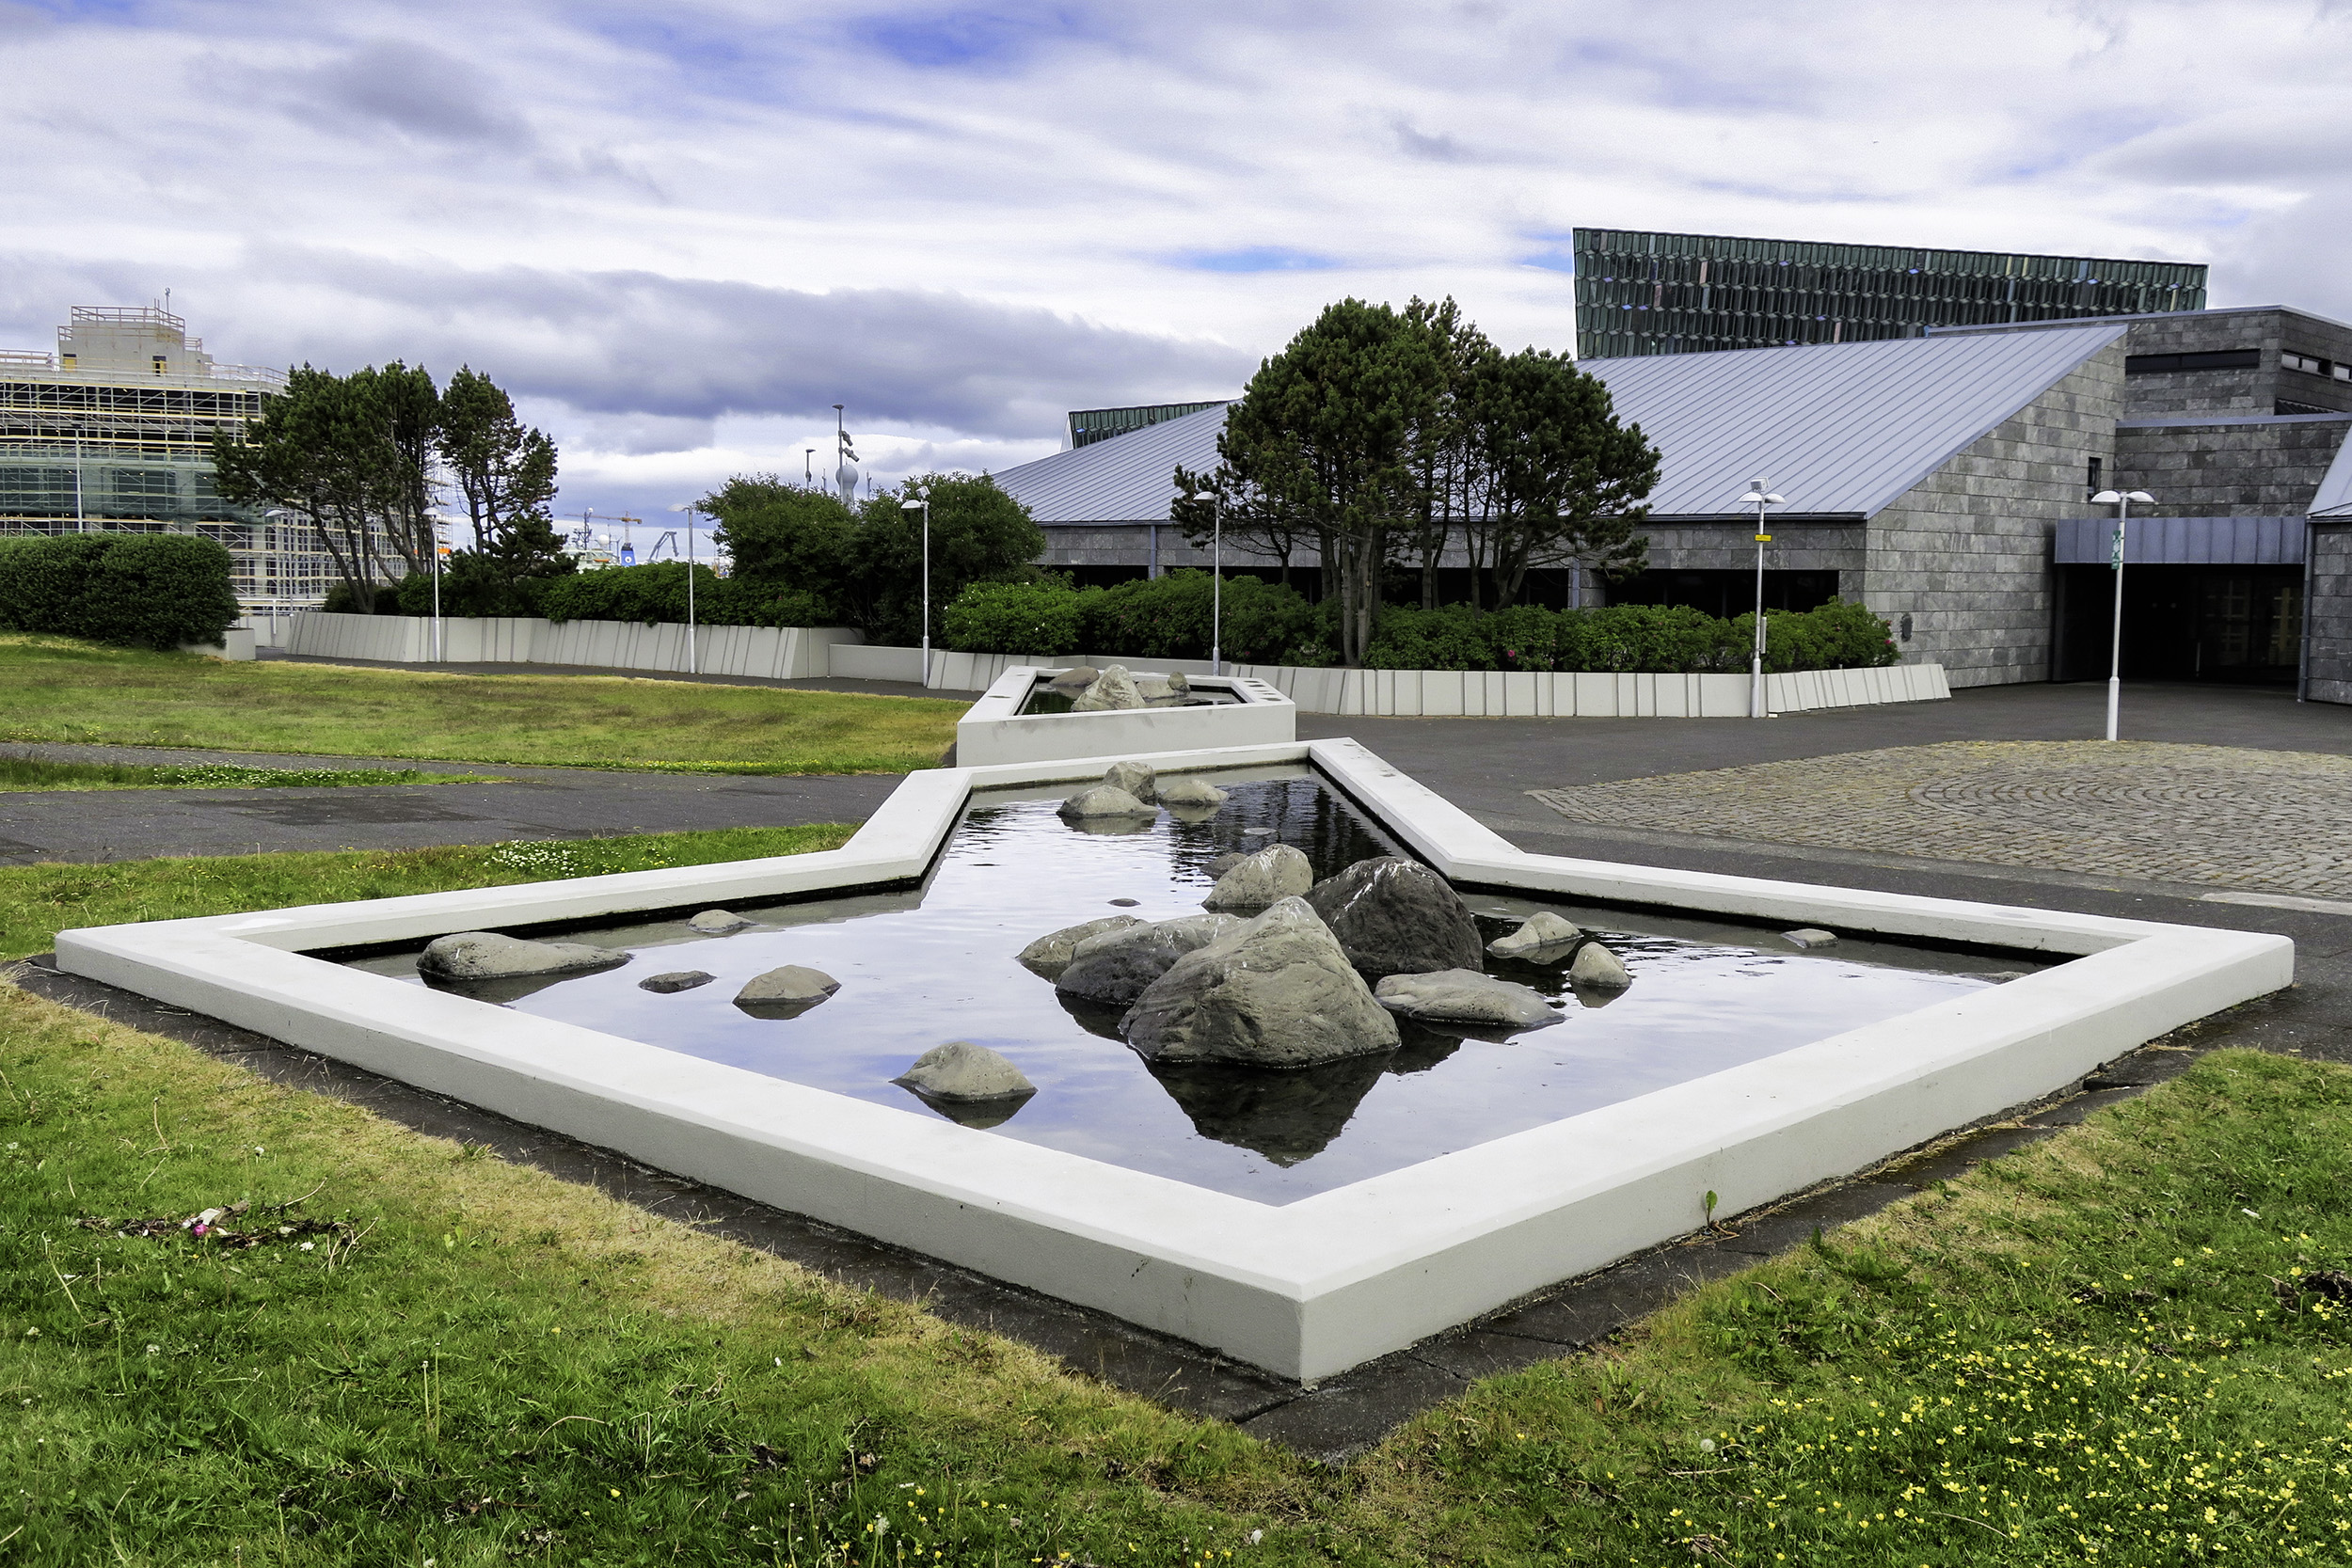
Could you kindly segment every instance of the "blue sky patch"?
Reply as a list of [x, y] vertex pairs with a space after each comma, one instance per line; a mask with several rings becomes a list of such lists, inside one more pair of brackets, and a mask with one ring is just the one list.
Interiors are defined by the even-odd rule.
[[1316, 271], [1332, 269], [1343, 264], [1337, 260], [1311, 252], [1277, 245], [1259, 245], [1215, 252], [1184, 252], [1174, 258], [1176, 264], [1196, 270], [1230, 274], [1252, 274], [1287, 271]]

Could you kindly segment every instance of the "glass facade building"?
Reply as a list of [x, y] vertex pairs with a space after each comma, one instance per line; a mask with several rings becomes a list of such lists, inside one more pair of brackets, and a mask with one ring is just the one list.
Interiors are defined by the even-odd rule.
[[1068, 414], [1070, 437], [1073, 450], [1136, 430], [1211, 408], [1224, 406], [1224, 400], [1075, 411]]
[[1579, 357], [1610, 357], [1915, 337], [1930, 328], [2204, 309], [2208, 269], [2202, 264], [1945, 250], [1578, 228], [1572, 232]]

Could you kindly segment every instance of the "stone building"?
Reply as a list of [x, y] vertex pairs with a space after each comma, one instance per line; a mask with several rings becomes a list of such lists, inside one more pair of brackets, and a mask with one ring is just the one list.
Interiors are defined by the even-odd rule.
[[[1662, 452], [1661, 479], [1648, 504], [1649, 570], [1618, 583], [1566, 570], [1532, 581], [1530, 595], [1551, 603], [1665, 602], [1738, 614], [1756, 595], [1755, 516], [1737, 500], [1759, 474], [1787, 503], [1770, 510], [1763, 586], [1767, 609], [1804, 609], [1836, 596], [1864, 602], [1896, 626], [1906, 660], [1942, 662], [1955, 686], [2105, 676], [2113, 598], [2111, 511], [2089, 501], [2101, 489], [2148, 490], [2156, 504], [2136, 510], [2125, 554], [2124, 672], [2128, 677], [2304, 684], [2315, 699], [2352, 701], [2352, 327], [2282, 307], [1935, 329], [1921, 338], [1583, 361]], [[1043, 562], [1096, 583], [1209, 562], [1168, 520], [1174, 467], [1211, 467], [1224, 410], [1212, 408], [1009, 470], [998, 480], [1029, 505], [1051, 541]], [[1439, 562], [1444, 599], [1467, 596], [1459, 551]], [[1279, 563], [1227, 547], [1225, 565], [1275, 577]], [[1311, 593], [1316, 562], [1310, 546], [1288, 562]]]

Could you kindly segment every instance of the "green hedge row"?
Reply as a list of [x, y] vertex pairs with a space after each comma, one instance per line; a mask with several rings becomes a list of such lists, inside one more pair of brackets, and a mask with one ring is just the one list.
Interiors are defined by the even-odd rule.
[[[1753, 644], [1753, 616], [1724, 620], [1686, 607], [1625, 606], [1563, 612], [1534, 605], [1486, 613], [1459, 604], [1430, 611], [1408, 606], [1383, 609], [1364, 662], [1372, 668], [1402, 669], [1689, 673], [1744, 669]], [[961, 651], [1057, 657], [1080, 653], [1142, 657], [1205, 658], [1210, 654], [1212, 581], [1206, 573], [1187, 570], [1105, 589], [1075, 589], [1060, 582], [974, 585], [950, 605], [943, 618], [946, 645]], [[1296, 592], [1252, 578], [1232, 578], [1224, 584], [1222, 653], [1238, 663], [1323, 667], [1336, 662], [1335, 605], [1311, 605]], [[1899, 656], [1887, 623], [1859, 605], [1836, 601], [1810, 611], [1769, 615], [1766, 667], [1772, 672], [1894, 664]]]
[[0, 540], [0, 629], [70, 636], [121, 646], [168, 650], [185, 643], [218, 644], [241, 613], [231, 584], [230, 553], [211, 538], [175, 534], [94, 533]]

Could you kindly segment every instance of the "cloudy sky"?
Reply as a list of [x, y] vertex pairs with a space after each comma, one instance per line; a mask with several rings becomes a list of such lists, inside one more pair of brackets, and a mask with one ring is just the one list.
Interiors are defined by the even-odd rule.
[[565, 510], [655, 512], [739, 471], [802, 471], [806, 446], [827, 458], [840, 402], [871, 473], [1007, 467], [1056, 450], [1067, 408], [1224, 396], [1329, 299], [1452, 293], [1506, 346], [1573, 344], [1567, 232], [1576, 224], [2210, 261], [2215, 304], [2289, 303], [2352, 320], [2352, 5], [2334, 0], [1703, 4], [1395, 5], [1384, 0], [946, 6], [676, 0], [665, 4], [0, 0], [8, 230], [0, 249], [0, 346], [47, 347], [69, 305], [170, 301], [224, 360], [345, 368], [392, 358], [492, 373], [563, 446]]

